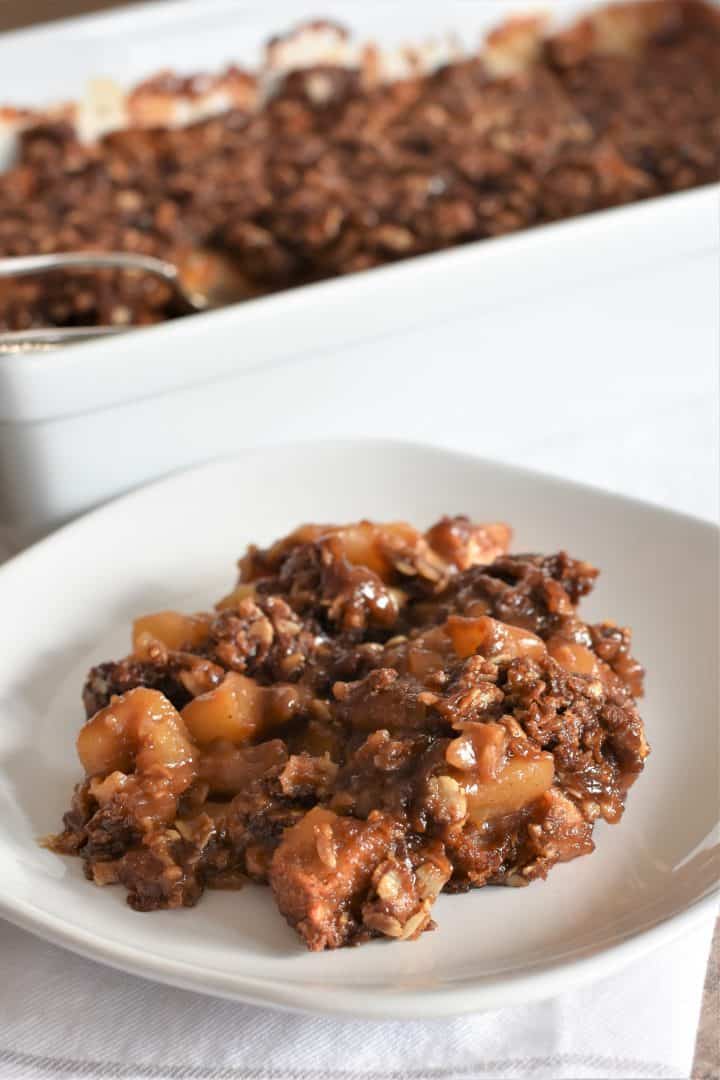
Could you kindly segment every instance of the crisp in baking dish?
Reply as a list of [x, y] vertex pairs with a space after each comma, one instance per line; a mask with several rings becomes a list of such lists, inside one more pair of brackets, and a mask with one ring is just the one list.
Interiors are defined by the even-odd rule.
[[[707, 183], [720, 177], [720, 13], [704, 0], [654, 0], [601, 7], [559, 29], [542, 15], [510, 18], [490, 31], [479, 50], [464, 49], [451, 39], [394, 49], [355, 41], [340, 24], [315, 21], [269, 41], [259, 68], [230, 67], [218, 74], [182, 76], [163, 71], [127, 91], [108, 80], [96, 81], [81, 101], [47, 111], [5, 110], [5, 126], [17, 134], [17, 165], [0, 178], [0, 252], [7, 254], [86, 250], [139, 252], [175, 262], [189, 285], [243, 300]], [[0, 325], [15, 331], [39, 325], [138, 325], [177, 316], [177, 300], [167, 283], [139, 272], [77, 272], [11, 281], [0, 294]]]

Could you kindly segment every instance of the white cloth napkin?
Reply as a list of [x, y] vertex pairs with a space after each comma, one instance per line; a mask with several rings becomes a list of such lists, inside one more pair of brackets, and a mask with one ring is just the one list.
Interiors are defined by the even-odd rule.
[[283, 1013], [208, 998], [118, 973], [50, 946], [0, 920], [0, 1076], [5, 1080], [54, 1080], [58, 1077], [88, 1080], [478, 1080], [482, 1078], [680, 1078], [689, 1077], [713, 919], [613, 977], [548, 1002], [481, 1015], [430, 1022], [371, 1022]]

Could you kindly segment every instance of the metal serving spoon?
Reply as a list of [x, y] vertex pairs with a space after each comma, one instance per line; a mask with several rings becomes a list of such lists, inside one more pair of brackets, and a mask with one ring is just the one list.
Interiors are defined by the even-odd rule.
[[[224, 273], [209, 275], [210, 283], [204, 290], [194, 281], [191, 285], [175, 263], [147, 255], [119, 252], [73, 252], [19, 256], [0, 258], [0, 279], [34, 275], [70, 269], [94, 270], [99, 269], [115, 269], [136, 271], [159, 276], [171, 286], [183, 314], [197, 313], [222, 306], [247, 296], [247, 289], [241, 284], [239, 275], [218, 252], [198, 253], [201, 258], [223, 264]], [[36, 328], [20, 331], [0, 333], [0, 354], [45, 351], [76, 342], [123, 333], [135, 328], [131, 325], [107, 325]]]

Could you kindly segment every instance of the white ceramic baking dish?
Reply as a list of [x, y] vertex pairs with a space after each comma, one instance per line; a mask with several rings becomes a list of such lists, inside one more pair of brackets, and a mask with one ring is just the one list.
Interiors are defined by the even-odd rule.
[[[622, 277], [625, 291], [640, 287], [649, 270], [665, 263], [677, 276], [678, 318], [688, 294], [683, 285], [688, 259], [718, 247], [720, 187], [712, 186], [403, 262], [392, 266], [294, 290], [210, 313], [39, 356], [0, 357], [0, 524], [19, 544], [103, 499], [177, 467], [224, 454], [298, 430], [297, 416], [322, 397], [325, 415], [337, 418], [349, 406], [372, 413], [384, 386], [356, 377], [360, 343], [387, 338], [386, 388], [393, 386], [393, 336], [402, 331], [470, 315], [485, 337], [521, 320], [531, 304], [555, 311], [558, 322], [567, 320], [568, 295], [589, 289], [602, 310], [604, 290]], [[180, 1], [137, 6], [120, 12], [62, 22], [0, 37], [0, 100], [35, 106], [82, 95], [87, 80], [101, 74], [127, 85], [165, 66], [182, 71], [213, 70], [232, 60], [253, 64], [266, 37], [315, 12], [305, 2], [242, 6], [231, 0]], [[360, 36], [394, 44], [454, 30], [468, 46], [509, 14], [507, 2], [428, 4], [362, 4], [323, 0], [317, 11], [350, 24]], [[545, 362], [557, 345], [529, 340], [517, 365]], [[494, 359], [481, 355], [467, 376], [465, 394], [481, 393], [484, 372]], [[308, 367], [301, 395], [297, 378], [285, 380], [279, 370], [293, 361]], [[589, 6], [575, 1], [549, 4], [553, 15], [564, 19]], [[387, 434], [404, 433], [401, 417]], [[300, 435], [317, 436], [317, 424]]]

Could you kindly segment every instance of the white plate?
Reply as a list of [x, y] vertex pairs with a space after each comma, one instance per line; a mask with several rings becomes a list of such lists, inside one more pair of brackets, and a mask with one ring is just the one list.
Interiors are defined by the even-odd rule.
[[[3, 614], [0, 675], [0, 913], [30, 931], [91, 958], [174, 985], [252, 1002], [318, 1011], [398, 1018], [460, 1013], [546, 997], [619, 966], [688, 928], [711, 904], [719, 873], [716, 731], [717, 715], [717, 531], [709, 525], [655, 507], [535, 474], [439, 450], [397, 443], [326, 443], [264, 449], [168, 479], [109, 505], [47, 539], [0, 570], [0, 610]], [[483, 520], [506, 519], [516, 527], [515, 550], [555, 551], [561, 547], [599, 564], [604, 573], [586, 611], [633, 626], [637, 653], [647, 665], [649, 692], [642, 707], [653, 752], [618, 827], [597, 826], [595, 854], [554, 869], [548, 881], [522, 889], [487, 889], [438, 901], [438, 930], [412, 944], [384, 943], [319, 955], [304, 952], [262, 888], [206, 895], [196, 909], [139, 915], [126, 906], [122, 889], [95, 889], [83, 879], [79, 862], [42, 851], [33, 840], [57, 827], [79, 771], [72, 744], [82, 717], [79, 694], [86, 667], [127, 650], [129, 620], [136, 613], [177, 604], [192, 608], [212, 602], [233, 580], [234, 560], [249, 540], [268, 541], [301, 521], [371, 517], [428, 523], [442, 513], [463, 511]]]

